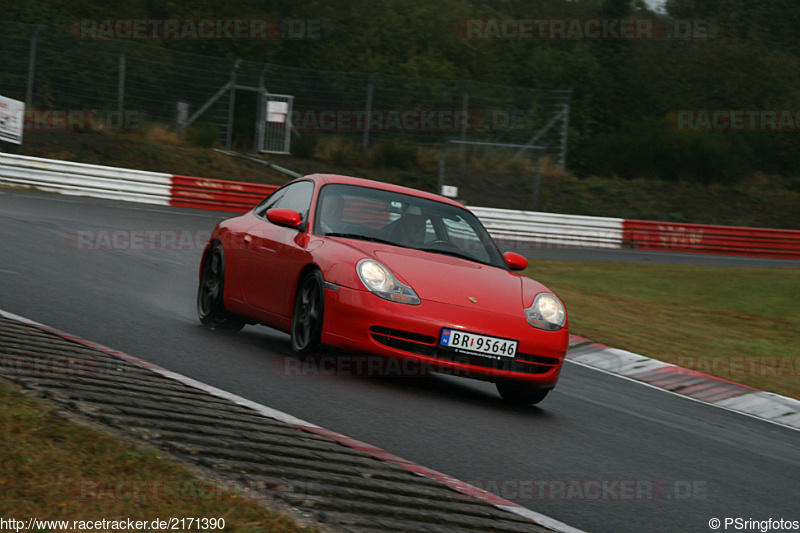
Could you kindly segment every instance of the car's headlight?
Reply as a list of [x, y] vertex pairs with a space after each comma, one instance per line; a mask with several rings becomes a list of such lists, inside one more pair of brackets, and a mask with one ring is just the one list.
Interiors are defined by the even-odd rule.
[[388, 269], [377, 261], [370, 259], [364, 259], [358, 262], [356, 269], [358, 276], [367, 289], [380, 297], [391, 301], [415, 305], [419, 305], [420, 301], [418, 296], [412, 288], [398, 281]]
[[531, 307], [525, 309], [526, 318], [530, 325], [537, 328], [548, 330], [558, 330], [564, 326], [566, 319], [566, 312], [564, 307], [560, 300], [553, 295], [548, 293], [542, 293], [537, 295]]

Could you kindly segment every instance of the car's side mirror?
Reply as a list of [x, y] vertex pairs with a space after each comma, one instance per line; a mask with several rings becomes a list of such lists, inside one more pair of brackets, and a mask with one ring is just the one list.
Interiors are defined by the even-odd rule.
[[523, 270], [527, 268], [529, 263], [527, 259], [523, 256], [519, 254], [514, 252], [508, 251], [503, 254], [504, 260], [511, 270]]
[[267, 210], [266, 214], [266, 219], [272, 223], [297, 229], [301, 225], [302, 221], [300, 214], [294, 210], [282, 208], [275, 208]]

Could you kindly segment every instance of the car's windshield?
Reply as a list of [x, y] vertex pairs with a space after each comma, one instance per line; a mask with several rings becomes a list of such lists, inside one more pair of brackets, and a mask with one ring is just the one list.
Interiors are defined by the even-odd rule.
[[330, 184], [322, 187], [317, 204], [314, 225], [314, 234], [381, 242], [428, 252], [455, 256], [504, 268], [506, 265], [496, 245], [478, 219], [466, 209], [442, 202], [395, 192], [354, 185]]

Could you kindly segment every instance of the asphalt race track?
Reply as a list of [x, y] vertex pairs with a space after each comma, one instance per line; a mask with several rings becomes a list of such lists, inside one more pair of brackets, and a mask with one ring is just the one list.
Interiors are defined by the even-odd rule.
[[[492, 384], [447, 377], [369, 378], [346, 375], [287, 375], [288, 336], [263, 327], [248, 327], [236, 335], [207, 331], [199, 325], [194, 311], [199, 258], [209, 230], [227, 214], [0, 189], [0, 308], [94, 341], [384, 449], [399, 456], [472, 483], [585, 531], [709, 531], [709, 519], [800, 520], [797, 499], [800, 470], [800, 434], [796, 431], [685, 399], [647, 386], [567, 363], [557, 388], [539, 407], [515, 408], [502, 403]], [[151, 238], [181, 245], [182, 250], [162, 250], [147, 241]], [[693, 260], [743, 264], [742, 259], [691, 256]], [[663, 260], [676, 254], [639, 255], [640, 260]], [[748, 264], [778, 264], [796, 267], [798, 263], [747, 260]], [[569, 250], [575, 258], [599, 259]], [[91, 230], [93, 238], [80, 237], [80, 230]], [[541, 251], [533, 256], [561, 258]]]

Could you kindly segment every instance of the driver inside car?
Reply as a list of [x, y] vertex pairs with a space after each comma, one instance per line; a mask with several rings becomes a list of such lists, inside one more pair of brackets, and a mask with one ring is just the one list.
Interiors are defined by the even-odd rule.
[[397, 235], [399, 243], [406, 246], [415, 247], [421, 246], [424, 243], [427, 231], [427, 219], [421, 215], [405, 214], [398, 222], [398, 231]]
[[323, 197], [319, 213], [320, 222], [319, 227], [324, 234], [337, 232], [337, 227], [341, 224], [344, 211], [344, 198], [338, 194], [328, 194]]

